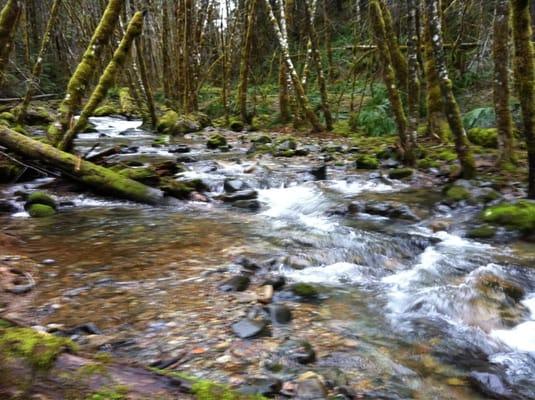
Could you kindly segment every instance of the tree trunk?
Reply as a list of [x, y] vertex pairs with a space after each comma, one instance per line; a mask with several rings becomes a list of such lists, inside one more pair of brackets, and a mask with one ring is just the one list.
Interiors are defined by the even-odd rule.
[[280, 122], [285, 124], [291, 120], [290, 104], [289, 91], [289, 85], [288, 76], [284, 62], [281, 56], [279, 63], [279, 100]]
[[42, 70], [43, 63], [57, 19], [59, 13], [59, 9], [61, 4], [61, 0], [54, 0], [50, 13], [50, 16], [46, 27], [37, 58], [32, 71], [32, 75], [28, 84], [27, 91], [24, 100], [17, 111], [18, 113], [17, 118], [19, 123], [23, 123], [29, 105], [33, 95], [39, 85], [39, 80]]
[[441, 22], [437, 0], [426, 0], [426, 6], [427, 20], [433, 49], [433, 53], [439, 80], [447, 121], [454, 137], [456, 151], [461, 167], [461, 176], [468, 179], [473, 178], [476, 174], [475, 164], [465, 130], [463, 124], [459, 107], [453, 93], [452, 85], [447, 68], [443, 44]]
[[326, 129], [330, 131], [333, 129], [333, 120], [330, 108], [327, 89], [326, 85], [326, 81], [321, 59], [321, 55], [319, 51], [319, 39], [316, 31], [314, 27], [314, 12], [316, 8], [315, 1], [317, 0], [312, 0], [313, 4], [311, 8], [306, 0], [304, 4], [308, 30], [312, 53], [312, 57], [316, 70], [321, 99], [321, 106], [325, 117]]
[[153, 129], [156, 129], [158, 122], [155, 105], [154, 103], [154, 99], [147, 72], [147, 68], [143, 54], [143, 46], [140, 34], [135, 36], [135, 42], [136, 50], [135, 52], [137, 60], [137, 65], [139, 69], [139, 75], [141, 82], [141, 87], [149, 113], [151, 125]]
[[382, 62], [383, 77], [388, 94], [392, 109], [394, 114], [398, 132], [402, 157], [405, 162], [410, 160], [406, 157], [411, 154], [410, 145], [407, 136], [407, 122], [400, 94], [396, 84], [396, 75], [392, 65], [390, 54], [387, 43], [385, 26], [379, 0], [372, 0], [370, 3], [370, 15], [371, 23], [376, 39], [379, 55]]
[[532, 33], [530, 12], [528, 0], [511, 0], [513, 21], [513, 34], [515, 51], [514, 62], [514, 68], [518, 93], [522, 111], [524, 135], [526, 140], [528, 155], [529, 174], [528, 181], [528, 197], [535, 200], [535, 89], [534, 85], [535, 75], [535, 71], [533, 47], [531, 40]]
[[13, 41], [17, 28], [22, 9], [22, 2], [19, 0], [8, 0], [8, 1], [0, 13], [0, 87], [4, 81], [4, 72], [7, 66], [10, 54], [13, 47]]
[[74, 115], [81, 104], [82, 98], [86, 92], [91, 79], [95, 71], [106, 44], [110, 40], [118, 20], [121, 11], [123, 7], [124, 0], [109, 0], [108, 4], [100, 21], [80, 62], [70, 80], [67, 89], [67, 93], [59, 109], [58, 121], [50, 127], [48, 134], [49, 141], [55, 146], [62, 140], [63, 136], [70, 128]]
[[513, 120], [511, 111], [509, 105], [510, 96], [509, 73], [510, 52], [509, 45], [511, 23], [510, 12], [510, 5], [509, 0], [497, 0], [494, 25], [494, 45], [493, 49], [494, 59], [494, 100], [498, 133], [498, 145], [499, 153], [497, 163], [499, 165], [511, 164], [514, 160], [513, 151]]
[[138, 12], [132, 17], [124, 36], [115, 52], [111, 60], [100, 78], [96, 87], [75, 124], [70, 127], [58, 145], [58, 148], [62, 150], [70, 150], [74, 139], [79, 132], [86, 127], [90, 116], [92, 116], [94, 112], [99, 105], [105, 98], [108, 91], [114, 83], [118, 72], [124, 65], [129, 54], [134, 40], [141, 34], [143, 26], [143, 13]]
[[66, 176], [87, 185], [97, 192], [147, 204], [157, 204], [162, 201], [163, 195], [161, 191], [144, 185], [138, 182], [128, 179], [117, 173], [105, 168], [83, 160], [79, 157], [65, 152], [46, 144], [29, 138], [5, 127], [0, 126], [0, 145], [26, 158], [41, 161], [64, 172]]
[[254, 27], [255, 27], [256, 4], [257, 0], [248, 0], [246, 4], [247, 9], [246, 30], [242, 48], [240, 64], [240, 71], [238, 93], [238, 103], [240, 118], [243, 123], [250, 123], [252, 122], [249, 117], [247, 111], [247, 97], [250, 60], [250, 55], [252, 47]]
[[408, 18], [408, 48], [407, 52], [408, 64], [408, 92], [407, 96], [408, 108], [408, 133], [410, 145], [410, 150], [407, 155], [407, 163], [411, 165], [415, 165], [415, 150], [417, 146], [417, 133], [419, 122], [420, 84], [418, 73], [418, 36], [417, 13], [417, 5], [415, 0], [407, 0]]
[[317, 116], [311, 108], [310, 104], [293, 63], [290, 54], [286, 29], [285, 12], [279, 0], [278, 2], [281, 14], [280, 28], [271, 5], [270, 0], [265, 0], [265, 2], [271, 24], [275, 32], [287, 70], [291, 77], [292, 84], [299, 104], [301, 108], [304, 112], [314, 131], [319, 132], [323, 131], [324, 129]]

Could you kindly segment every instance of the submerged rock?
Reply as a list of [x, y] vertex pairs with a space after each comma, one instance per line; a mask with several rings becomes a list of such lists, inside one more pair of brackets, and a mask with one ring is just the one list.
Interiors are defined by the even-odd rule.
[[292, 313], [289, 307], [285, 305], [281, 304], [269, 304], [268, 308], [270, 316], [272, 322], [276, 324], [286, 324], [292, 321]]
[[494, 374], [481, 372], [472, 372], [469, 376], [470, 381], [473, 387], [486, 396], [496, 399], [513, 399], [515, 398], [513, 394], [510, 389], [506, 387], [506, 386], [500, 377]]
[[251, 189], [246, 189], [248, 190], [244, 190], [228, 194], [222, 195], [221, 198], [222, 201], [231, 203], [234, 202], [241, 200], [252, 200], [257, 198], [259, 193]]
[[321, 166], [313, 168], [308, 172], [317, 180], [326, 180], [327, 178], [327, 165], [321, 165]]
[[249, 318], [245, 318], [233, 324], [231, 328], [238, 337], [243, 339], [250, 338], [257, 336], [264, 333], [267, 326], [267, 322], [263, 319], [255, 320]]
[[319, 294], [318, 290], [313, 286], [309, 284], [305, 283], [295, 283], [291, 288], [292, 293], [300, 297], [307, 299], [317, 298]]
[[225, 292], [245, 291], [248, 287], [250, 283], [250, 277], [243, 275], [239, 275], [234, 277], [233, 277], [228, 280], [219, 286], [219, 289]]
[[390, 179], [394, 179], [399, 180], [408, 178], [413, 176], [414, 170], [409, 168], [401, 168], [399, 169], [395, 169], [390, 171], [388, 176]]
[[248, 189], [251, 189], [251, 186], [247, 183], [241, 180], [237, 179], [226, 179], [224, 182], [224, 188], [225, 192], [229, 193], [233, 193]]
[[253, 377], [247, 379], [246, 383], [238, 392], [249, 395], [253, 395], [272, 396], [278, 394], [282, 388], [282, 381], [276, 378], [268, 377]]
[[295, 399], [298, 400], [323, 400], [327, 399], [327, 390], [325, 384], [324, 378], [317, 374], [313, 372], [309, 371], [299, 376]]

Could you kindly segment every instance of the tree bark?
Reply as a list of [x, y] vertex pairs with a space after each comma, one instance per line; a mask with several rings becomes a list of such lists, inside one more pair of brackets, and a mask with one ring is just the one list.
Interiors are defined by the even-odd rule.
[[514, 69], [517, 89], [522, 111], [524, 136], [526, 140], [528, 155], [528, 166], [529, 170], [528, 185], [528, 197], [535, 200], [535, 81], [535, 71], [533, 47], [531, 40], [532, 32], [531, 23], [531, 19], [528, 0], [511, 0], [512, 7], [513, 33], [515, 51], [514, 62]]
[[62, 151], [50, 145], [37, 141], [11, 130], [6, 127], [0, 126], [0, 144], [15, 153], [33, 160], [38, 160], [60, 170], [68, 177], [87, 185], [97, 192], [147, 204], [157, 204], [162, 201], [163, 195], [161, 191], [144, 185], [138, 182], [128, 179], [117, 173], [105, 168], [83, 160], [79, 157]]
[[510, 55], [509, 44], [511, 24], [511, 16], [509, 0], [497, 0], [494, 25], [494, 43], [493, 47], [494, 65], [494, 100], [498, 133], [498, 147], [499, 153], [497, 163], [499, 165], [504, 165], [514, 162], [513, 149], [513, 119], [509, 104], [510, 97], [509, 70]]
[[124, 0], [109, 0], [108, 4], [101, 19], [81, 60], [70, 80], [67, 89], [67, 93], [59, 108], [59, 112], [58, 121], [49, 128], [49, 140], [52, 144], [57, 145], [71, 126], [73, 117], [80, 105], [83, 97], [86, 92], [91, 79], [97, 66], [106, 44], [110, 40], [118, 20], [119, 16], [124, 4]]
[[420, 88], [420, 83], [418, 73], [418, 42], [417, 5], [416, 0], [407, 0], [408, 18], [408, 49], [407, 53], [408, 63], [408, 92], [407, 96], [408, 108], [408, 133], [410, 146], [410, 150], [407, 155], [407, 161], [409, 165], [414, 165], [416, 161], [415, 156], [415, 150], [417, 146], [417, 134], [419, 122]]
[[240, 118], [243, 123], [251, 123], [250, 119], [247, 112], [247, 101], [248, 81], [250, 66], [250, 55], [252, 46], [257, 0], [248, 0], [246, 4], [247, 9], [246, 30], [242, 48], [240, 63], [240, 71], [238, 91], [238, 103]]
[[19, 0], [8, 0], [8, 1], [0, 13], [0, 87], [4, 81], [4, 73], [7, 66], [10, 54], [13, 47], [13, 41], [17, 28], [22, 9], [22, 2]]
[[474, 160], [463, 124], [460, 109], [453, 93], [452, 83], [449, 77], [443, 45], [441, 22], [437, 0], [426, 0], [426, 9], [428, 26], [433, 49], [433, 53], [439, 80], [441, 92], [444, 103], [445, 111], [449, 126], [454, 137], [456, 151], [461, 167], [461, 176], [468, 179], [473, 178], [476, 174], [476, 169]]
[[39, 80], [42, 70], [43, 63], [50, 41], [59, 13], [61, 2], [61, 0], [54, 0], [50, 13], [50, 16], [46, 27], [37, 59], [33, 67], [32, 74], [29, 82], [24, 100], [17, 111], [17, 118], [19, 123], [23, 123], [26, 115], [27, 109], [31, 101], [33, 95], [39, 85]]
[[143, 26], [143, 13], [138, 12], [132, 17], [124, 36], [115, 52], [111, 60], [101, 76], [95, 89], [89, 99], [76, 123], [71, 126], [58, 145], [58, 148], [62, 150], [70, 150], [72, 146], [73, 141], [78, 133], [87, 125], [89, 118], [94, 112], [99, 105], [105, 98], [108, 91], [112, 86], [119, 71], [124, 65], [129, 54], [134, 40], [141, 34]]

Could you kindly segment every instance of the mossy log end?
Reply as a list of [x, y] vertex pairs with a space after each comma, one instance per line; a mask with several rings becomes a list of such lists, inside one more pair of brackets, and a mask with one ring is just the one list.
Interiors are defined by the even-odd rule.
[[147, 204], [159, 204], [163, 198], [163, 193], [159, 190], [144, 185], [105, 168], [83, 160], [77, 156], [64, 152], [44, 143], [29, 138], [6, 127], [0, 126], [0, 145], [22, 156], [32, 159], [41, 161], [64, 172], [69, 177], [89, 186], [99, 193], [111, 195], [121, 198]]

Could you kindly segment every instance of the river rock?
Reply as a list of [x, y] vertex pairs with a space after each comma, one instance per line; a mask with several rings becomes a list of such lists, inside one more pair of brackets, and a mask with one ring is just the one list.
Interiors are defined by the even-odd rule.
[[239, 200], [232, 203], [233, 207], [235, 207], [251, 211], [258, 211], [261, 207], [261, 203], [257, 200]]
[[277, 350], [277, 354], [285, 358], [303, 365], [315, 362], [316, 360], [316, 353], [314, 349], [310, 343], [306, 341], [302, 340], [297, 340], [291, 339], [281, 344]]
[[491, 373], [477, 372], [472, 372], [469, 376], [470, 381], [473, 387], [481, 393], [492, 398], [497, 399], [511, 399], [515, 398], [512, 393], [510, 389], [506, 387], [506, 386], [500, 377], [496, 375]]
[[224, 292], [230, 292], [245, 291], [248, 287], [250, 283], [250, 277], [243, 275], [238, 275], [231, 278], [219, 286], [219, 289]]
[[250, 185], [247, 183], [241, 180], [237, 179], [226, 179], [224, 182], [224, 188], [225, 192], [229, 193], [233, 193], [249, 189], [251, 189]]
[[295, 399], [300, 400], [322, 400], [327, 399], [327, 391], [325, 385], [324, 379], [319, 375], [313, 372], [309, 371], [299, 376]]
[[249, 271], [255, 271], [259, 269], [260, 269], [260, 267], [255, 261], [250, 259], [250, 258], [243, 256], [239, 256], [233, 260], [235, 264], [239, 265], [240, 266]]
[[277, 275], [275, 276], [271, 276], [266, 278], [266, 279], [263, 283], [263, 285], [268, 285], [272, 286], [275, 290], [279, 290], [283, 288], [286, 283], [286, 279], [281, 275]]
[[388, 202], [370, 201], [365, 203], [361, 202], [351, 202], [348, 207], [348, 212], [353, 214], [364, 213], [386, 217], [414, 221], [418, 221], [419, 219], [413, 211], [405, 204], [394, 202]]
[[7, 200], [0, 200], [0, 213], [13, 213], [17, 211], [17, 207], [9, 201]]
[[247, 395], [257, 395], [268, 396], [270, 397], [278, 394], [282, 388], [282, 381], [276, 378], [270, 377], [251, 377], [253, 378], [248, 378], [244, 386], [240, 388], [239, 392]]
[[233, 324], [232, 324], [231, 328], [236, 335], [237, 336], [242, 339], [251, 338], [262, 334], [267, 326], [267, 322], [262, 319], [254, 320], [249, 318], [245, 318]]
[[271, 321], [276, 324], [285, 324], [289, 323], [292, 319], [292, 313], [289, 307], [283, 304], [272, 304], [267, 307], [270, 314]]
[[192, 150], [191, 149], [189, 146], [185, 145], [175, 145], [168, 148], [168, 152], [171, 153], [188, 153]]
[[327, 165], [323, 165], [321, 166], [310, 169], [309, 172], [316, 180], [326, 180], [327, 178]]
[[258, 300], [260, 303], [267, 304], [271, 303], [271, 302], [273, 298], [274, 290], [273, 286], [269, 285], [264, 285], [263, 287], [262, 285], [260, 292], [258, 296]]
[[232, 193], [227, 194], [220, 196], [222, 201], [232, 203], [241, 200], [252, 200], [257, 198], [259, 193], [254, 190], [250, 189], [246, 190], [244, 190]]

